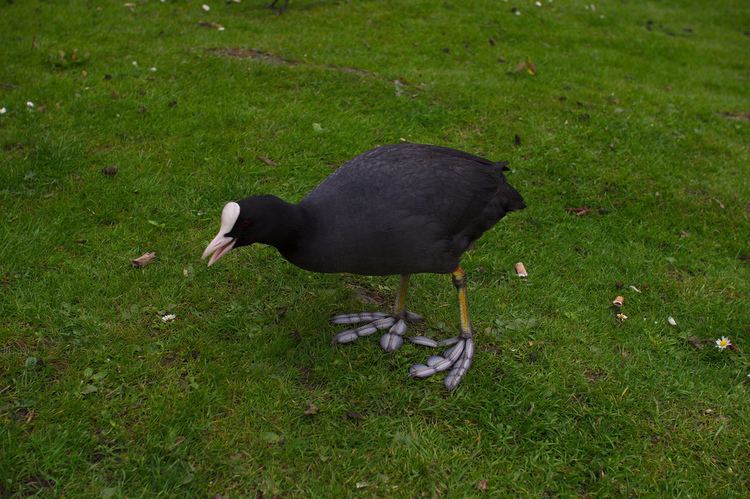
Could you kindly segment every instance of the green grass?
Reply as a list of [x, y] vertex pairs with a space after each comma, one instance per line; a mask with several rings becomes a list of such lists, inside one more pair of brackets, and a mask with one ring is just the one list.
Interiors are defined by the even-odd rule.
[[[0, 108], [0, 211], [0, 496], [214, 496], [478, 496], [482, 479], [490, 496], [747, 496], [750, 492], [750, 322], [747, 317], [750, 300], [750, 123], [721, 114], [750, 112], [750, 13], [744, 1], [597, 2], [595, 12], [583, 1], [503, 2], [296, 1], [279, 17], [255, 0], [234, 4], [171, 1], [138, 1], [132, 11], [119, 2], [3, 2], [0, 8]], [[208, 270], [198, 257], [217, 229], [222, 203], [262, 191], [297, 201], [336, 167], [363, 150], [402, 139], [445, 145], [512, 162], [511, 183], [524, 195], [529, 208], [502, 221], [464, 258], [478, 349], [475, 363], [459, 390], [447, 395], [440, 379], [409, 380], [406, 369], [427, 354], [413, 345], [386, 356], [373, 338], [343, 347], [331, 347], [330, 313], [387, 307], [399, 279], [310, 274], [295, 268], [266, 246], [236, 251]], [[422, 275], [414, 277], [408, 305], [429, 319], [415, 331], [438, 336], [453, 334], [458, 322], [455, 292], [446, 276]], [[694, 348], [687, 338], [713, 339], [728, 335], [741, 351]], [[255, 49], [295, 62], [222, 56], [221, 48]], [[158, 252], [157, 262], [137, 271], [128, 261], [146, 251]], [[618, 323], [609, 304], [623, 293], [628, 321]], [[513, 69], [526, 58], [536, 63], [536, 77]], [[531, 276], [523, 282], [512, 271], [514, 262], [524, 261]], [[583, 205], [593, 210], [579, 218], [564, 209]], [[158, 311], [176, 313], [175, 322], [162, 324]], [[117, 163], [117, 177], [103, 176], [100, 169]], [[223, 24], [223, 32], [197, 25], [204, 20]], [[310, 403], [320, 408], [316, 415], [303, 415]]]

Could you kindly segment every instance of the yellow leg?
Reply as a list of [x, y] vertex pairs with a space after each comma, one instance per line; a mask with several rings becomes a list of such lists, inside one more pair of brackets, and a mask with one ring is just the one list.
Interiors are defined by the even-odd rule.
[[402, 274], [401, 277], [399, 292], [395, 303], [394, 304], [394, 316], [398, 316], [404, 312], [405, 308], [405, 304], [406, 296], [408, 288], [410, 275], [408, 274]]
[[473, 336], [471, 324], [469, 317], [468, 300], [466, 285], [466, 275], [459, 265], [452, 273], [453, 282], [458, 291], [459, 307], [460, 314], [461, 334], [462, 338], [468, 338]]

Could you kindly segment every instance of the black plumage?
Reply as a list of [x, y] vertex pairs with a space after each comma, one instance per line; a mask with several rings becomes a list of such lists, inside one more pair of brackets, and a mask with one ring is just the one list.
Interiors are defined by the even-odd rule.
[[449, 273], [457, 267], [461, 256], [473, 242], [508, 213], [525, 207], [520, 194], [507, 183], [503, 171], [506, 163], [497, 163], [453, 149], [436, 146], [404, 143], [375, 148], [352, 159], [328, 177], [297, 205], [290, 205], [269, 195], [240, 201], [241, 214], [258, 218], [271, 217], [273, 225], [287, 226], [289, 230], [271, 231], [268, 235], [259, 233], [255, 241], [275, 245], [287, 260], [304, 269], [317, 272], [344, 272], [369, 275], [382, 275], [416, 273]]

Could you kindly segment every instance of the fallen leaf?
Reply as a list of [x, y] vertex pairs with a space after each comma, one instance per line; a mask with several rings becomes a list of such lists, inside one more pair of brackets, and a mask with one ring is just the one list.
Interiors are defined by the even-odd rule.
[[537, 74], [537, 68], [535, 64], [531, 60], [528, 56], [527, 59], [518, 63], [515, 67], [515, 72], [521, 72], [525, 70], [529, 75], [534, 76]]
[[704, 345], [707, 344], [714, 342], [710, 339], [699, 339], [698, 337], [694, 336], [690, 336], [687, 340], [691, 345], [697, 349], [703, 349]]
[[672, 326], [677, 326], [677, 323], [675, 319], [671, 316], [670, 315], [667, 319], [667, 322]]
[[324, 131], [324, 129], [320, 123], [313, 123], [312, 128], [313, 126], [313, 130], [317, 133], [320, 133]]
[[315, 404], [311, 403], [310, 402], [304, 412], [304, 415], [309, 416], [315, 415], [319, 413], [319, 409]]
[[521, 262], [517, 262], [515, 265], [515, 269], [518, 277], [524, 277], [522, 278], [528, 277], [528, 274], [524, 264]]
[[364, 416], [360, 413], [352, 411], [347, 411], [346, 416], [347, 419], [354, 420], [360, 420], [364, 419]]
[[101, 172], [103, 175], [112, 177], [117, 175], [119, 169], [118, 165], [114, 164], [113, 164], [102, 169]]
[[93, 393], [98, 391], [97, 387], [91, 384], [87, 384], [83, 386], [81, 390], [81, 394], [85, 395]]
[[156, 252], [148, 252], [135, 259], [131, 260], [133, 267], [139, 268], [149, 264], [156, 258]]
[[479, 480], [476, 484], [476, 488], [481, 491], [486, 491], [488, 487], [488, 483], [486, 479], [481, 479], [483, 480]]
[[264, 156], [257, 156], [257, 159], [262, 162], [269, 166], [275, 166], [277, 165], [276, 162], [269, 158]]
[[199, 22], [198, 25], [202, 27], [210, 28], [215, 29], [219, 31], [224, 31], [225, 29], [223, 25], [213, 22], [207, 22], [203, 21], [205, 22]]
[[590, 212], [590, 208], [589, 207], [584, 205], [585, 206], [577, 207], [566, 207], [565, 210], [566, 211], [570, 213], [574, 213], [577, 216], [584, 216]]
[[272, 444], [278, 443], [281, 439], [281, 438], [277, 433], [273, 432], [263, 432], [260, 436], [263, 441], [267, 443]]
[[635, 286], [634, 285], [630, 285], [629, 288], [635, 292], [640, 293], [641, 293], [641, 290]]

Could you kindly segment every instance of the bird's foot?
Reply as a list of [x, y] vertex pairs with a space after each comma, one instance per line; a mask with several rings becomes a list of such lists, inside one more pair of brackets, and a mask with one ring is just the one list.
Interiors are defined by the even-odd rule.
[[451, 346], [441, 354], [430, 356], [425, 364], [415, 364], [410, 368], [409, 373], [412, 377], [425, 378], [442, 371], [449, 371], [444, 380], [445, 387], [450, 391], [457, 387], [468, 370], [471, 364], [474, 352], [474, 346], [472, 337], [453, 337], [439, 342], [423, 336], [418, 336], [409, 339], [416, 344], [430, 347]]
[[361, 337], [370, 335], [379, 330], [389, 329], [380, 339], [380, 344], [386, 352], [393, 352], [403, 345], [403, 336], [407, 329], [407, 322], [419, 322], [423, 320], [421, 315], [405, 310], [398, 314], [388, 314], [381, 312], [371, 312], [336, 315], [330, 319], [333, 324], [355, 324], [366, 323], [361, 326], [343, 331], [335, 335], [333, 339], [333, 343], [350, 343]]

